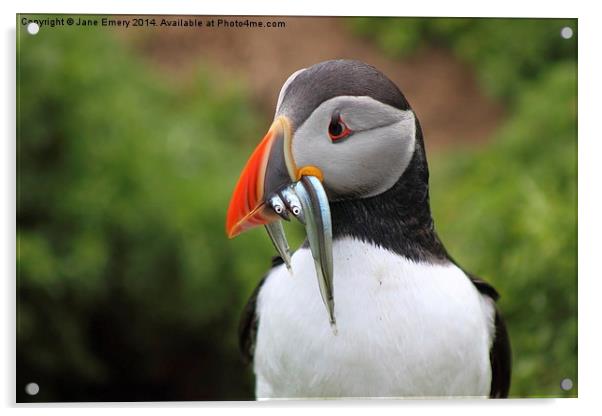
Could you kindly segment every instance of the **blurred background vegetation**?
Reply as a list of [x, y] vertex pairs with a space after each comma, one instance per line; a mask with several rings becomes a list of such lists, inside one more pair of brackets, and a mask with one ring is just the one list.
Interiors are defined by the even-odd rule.
[[[34, 37], [18, 24], [17, 255], [17, 401], [224, 400], [253, 398], [253, 374], [239, 359], [236, 335], [239, 315], [250, 293], [268, 268], [273, 249], [260, 229], [228, 241], [223, 229], [229, 195], [244, 162], [270, 122], [253, 83], [219, 60], [193, 60], [188, 75], [163, 70], [157, 59], [174, 63], [172, 52], [183, 34], [153, 39], [157, 31], [128, 34], [100, 29], [44, 28]], [[360, 58], [367, 48], [379, 60], [401, 68], [431, 49], [444, 51], [470, 75], [482, 96], [501, 109], [491, 130], [477, 139], [463, 140], [479, 127], [481, 119], [468, 114], [470, 122], [446, 138], [446, 144], [429, 148], [432, 206], [438, 230], [449, 251], [465, 268], [491, 282], [501, 293], [500, 307], [508, 323], [514, 358], [511, 397], [577, 396], [577, 60], [577, 20], [353, 18], [337, 20], [338, 36], [354, 41]], [[26, 396], [23, 387], [30, 381], [41, 385], [38, 396]], [[559, 386], [563, 378], [572, 378], [574, 389], [564, 393]], [[279, 90], [270, 88], [267, 108], [273, 107]], [[560, 29], [571, 26], [575, 36], [563, 40]], [[439, 101], [438, 90], [426, 88], [424, 95]], [[280, 85], [291, 71], [278, 68]], [[429, 127], [416, 105], [429, 143]], [[354, 49], [344, 49], [344, 57], [354, 57]], [[243, 37], [243, 33], [228, 32], [222, 36]], [[322, 60], [319, 55], [299, 67]], [[428, 106], [420, 104], [428, 121]], [[159, 56], [153, 47], [161, 44]]]

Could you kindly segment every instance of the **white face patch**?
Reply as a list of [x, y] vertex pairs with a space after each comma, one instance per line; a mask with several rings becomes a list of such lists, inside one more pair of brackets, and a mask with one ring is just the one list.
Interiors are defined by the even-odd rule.
[[[330, 197], [338, 199], [371, 197], [385, 192], [395, 184], [407, 167], [413, 155], [415, 146], [415, 117], [411, 110], [403, 111], [368, 97], [339, 96], [326, 101], [320, 105], [296, 131], [292, 139], [292, 152], [294, 161], [298, 169], [309, 165], [318, 167], [323, 173], [325, 187]], [[352, 132], [350, 136], [334, 143], [329, 136], [328, 129], [333, 113], [338, 112], [347, 126]]]

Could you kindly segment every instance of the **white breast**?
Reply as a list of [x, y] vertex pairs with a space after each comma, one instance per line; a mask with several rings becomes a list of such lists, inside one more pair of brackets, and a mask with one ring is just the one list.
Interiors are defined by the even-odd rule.
[[437, 265], [413, 262], [385, 249], [349, 238], [333, 243], [335, 313], [337, 321], [337, 335], [330, 327], [326, 310], [321, 300], [312, 257], [308, 249], [299, 249], [292, 257], [293, 276], [282, 266], [274, 269], [266, 280], [259, 294], [257, 308], [259, 323], [255, 354], [256, 392], [257, 398], [332, 397], [485, 396], [489, 395], [491, 376], [489, 353], [492, 340], [494, 310], [490, 299], [481, 295], [461, 270], [453, 265]]

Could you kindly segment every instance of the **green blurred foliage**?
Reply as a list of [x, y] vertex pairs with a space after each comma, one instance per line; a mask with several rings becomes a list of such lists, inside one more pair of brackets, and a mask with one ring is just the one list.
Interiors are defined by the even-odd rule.
[[[509, 120], [488, 148], [474, 151], [464, 149], [452, 158], [448, 155], [432, 158], [432, 205], [440, 234], [446, 244], [462, 265], [493, 283], [502, 295], [499, 305], [508, 323], [514, 356], [512, 396], [576, 396], [577, 363], [577, 220], [576, 65], [564, 64], [550, 69], [543, 79], [526, 88]], [[560, 380], [567, 377], [575, 381], [575, 388], [569, 392], [560, 391]]]
[[[482, 87], [507, 103], [508, 119], [486, 148], [457, 148], [449, 152], [431, 155], [431, 203], [438, 230], [448, 249], [464, 267], [494, 284], [502, 296], [499, 305], [507, 321], [513, 349], [513, 374], [511, 396], [534, 397], [577, 396], [577, 38], [566, 40], [560, 37], [560, 29], [568, 25], [576, 34], [577, 20], [535, 19], [452, 19], [360, 18], [349, 22], [359, 34], [372, 38], [387, 53], [400, 56], [412, 53], [423, 47], [447, 47], [473, 67], [480, 79]], [[575, 388], [568, 392], [560, 390], [560, 381], [567, 377], [573, 379]]]
[[[99, 30], [53, 29], [30, 37], [21, 27], [18, 42], [18, 196], [17, 200], [18, 282], [18, 387], [35, 380], [42, 388], [35, 400], [149, 400], [233, 399], [252, 398], [252, 378], [238, 357], [236, 334], [239, 314], [255, 284], [268, 268], [273, 249], [261, 233], [250, 233], [230, 242], [225, 236], [225, 209], [240, 169], [262, 130], [242, 85], [215, 83], [208, 72], [200, 72], [192, 83], [180, 83], [152, 72], [148, 64], [136, 59], [111, 33]], [[30, 401], [18, 388], [19, 399]]]
[[[392, 56], [399, 57], [407, 56], [426, 46], [437, 46], [451, 49], [455, 54], [474, 68], [486, 91], [510, 104], [514, 104], [513, 99], [519, 96], [525, 85], [542, 74], [548, 66], [564, 61], [577, 61], [577, 43], [576, 39], [577, 19], [502, 19], [480, 18], [385, 18], [365, 17], [349, 20], [349, 24], [356, 33], [373, 39], [382, 50]], [[561, 29], [566, 26], [572, 27], [574, 35], [571, 40], [565, 40], [560, 37]]]

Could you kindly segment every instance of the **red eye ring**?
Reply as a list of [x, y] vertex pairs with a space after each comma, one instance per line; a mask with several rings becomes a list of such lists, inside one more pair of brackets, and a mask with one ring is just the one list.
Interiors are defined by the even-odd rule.
[[345, 138], [349, 136], [352, 132], [345, 123], [338, 112], [335, 112], [332, 117], [328, 130], [330, 138], [334, 142]]

